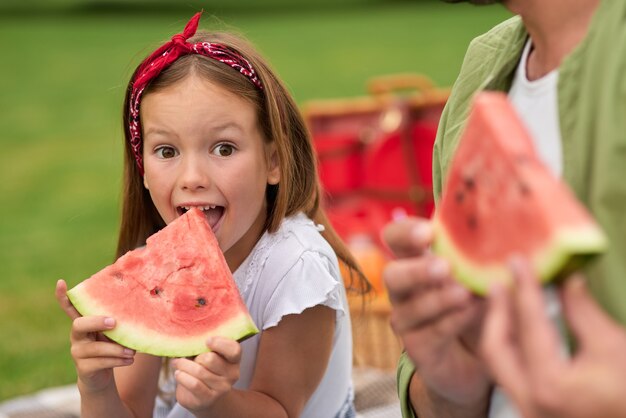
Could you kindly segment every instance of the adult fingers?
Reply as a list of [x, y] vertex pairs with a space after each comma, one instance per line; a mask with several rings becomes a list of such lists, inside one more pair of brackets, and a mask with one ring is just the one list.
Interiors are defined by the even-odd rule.
[[61, 308], [71, 320], [81, 316], [79, 312], [73, 306], [67, 295], [67, 283], [63, 280], [58, 280], [56, 284], [55, 293], [56, 298]]
[[430, 221], [424, 218], [409, 217], [390, 223], [383, 229], [382, 234], [383, 240], [389, 248], [397, 257], [402, 258], [420, 255], [425, 253], [429, 248], [432, 242], [434, 234], [432, 226]]
[[598, 338], [598, 336], [605, 336], [610, 339], [612, 335], [616, 335], [619, 327], [613, 319], [607, 315], [592, 297], [589, 292], [582, 276], [576, 275], [566, 281], [563, 288], [562, 297], [564, 313], [569, 324], [581, 347], [596, 346], [602, 346], [606, 344], [606, 338]]
[[[463, 340], [469, 330], [471, 325], [479, 311], [477, 301], [473, 300], [462, 307], [446, 313], [423, 327], [414, 329], [405, 334], [403, 342], [411, 348], [405, 347], [407, 351], [411, 350], [410, 356], [414, 359], [415, 363], [424, 366], [428, 364], [438, 367], [441, 365], [440, 361], [448, 361], [445, 357], [447, 352], [447, 348]], [[466, 346], [465, 350], [473, 352], [475, 347]]]
[[487, 374], [475, 357], [474, 350], [466, 346], [462, 339], [469, 331], [476, 315], [481, 312], [481, 307], [477, 300], [473, 300], [459, 310], [449, 313], [428, 325], [411, 331], [403, 335], [402, 342], [405, 350], [426, 385], [437, 393], [445, 393], [453, 398], [464, 399], [474, 398], [473, 394], [484, 393], [488, 388]]
[[490, 288], [488, 298], [487, 309], [484, 320], [480, 345], [481, 355], [494, 378], [516, 398], [526, 398], [527, 389], [524, 383], [527, 379], [521, 362], [519, 350], [515, 340], [515, 333], [516, 329], [512, 319], [510, 290], [505, 288], [501, 283], [494, 283]]
[[444, 259], [431, 255], [427, 255], [408, 259], [390, 261], [385, 267], [383, 271], [383, 280], [392, 303], [406, 299], [414, 294], [442, 284], [452, 282], [450, 275], [450, 266]]
[[451, 284], [431, 288], [415, 294], [414, 296], [401, 302], [395, 302], [390, 319], [392, 327], [396, 333], [401, 334], [416, 328], [432, 326], [433, 323], [440, 322], [449, 314], [462, 308], [471, 301], [471, 294], [465, 289], [457, 284]]
[[515, 286], [513, 293], [513, 308], [515, 324], [523, 361], [531, 368], [529, 372], [545, 376], [549, 375], [548, 371], [557, 366], [560, 358], [561, 344], [555, 325], [548, 317], [540, 283], [531, 270], [528, 262], [520, 257], [516, 257], [511, 260], [510, 266], [514, 276]]
[[511, 294], [512, 290], [507, 288], [501, 283], [494, 283], [490, 289], [488, 299], [488, 306], [484, 321], [481, 340], [481, 354], [487, 368], [495, 381], [511, 399], [524, 417], [533, 418], [537, 417], [532, 396], [536, 391], [522, 358], [516, 332], [518, 330], [514, 310], [514, 305]]

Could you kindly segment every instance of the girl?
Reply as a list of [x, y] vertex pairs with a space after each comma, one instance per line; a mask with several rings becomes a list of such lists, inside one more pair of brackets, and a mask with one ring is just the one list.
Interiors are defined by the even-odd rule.
[[201, 13], [196, 14], [182, 32], [149, 56], [135, 71], [128, 86], [124, 109], [126, 144], [124, 201], [117, 256], [145, 243], [146, 238], [192, 207], [201, 207], [213, 229], [246, 304], [261, 333], [241, 343], [223, 338], [207, 340], [208, 352], [191, 359], [175, 359], [162, 369], [162, 359], [129, 350], [102, 337], [101, 331], [115, 327], [115, 318], [80, 317], [65, 297], [66, 283], [59, 280], [56, 294], [62, 307], [72, 319], [71, 352], [76, 365], [83, 417], [268, 417], [353, 418], [351, 378], [352, 350], [350, 322], [344, 287], [339, 271], [337, 256], [356, 272], [361, 286], [370, 287], [320, 209], [320, 193], [313, 149], [304, 122], [292, 98], [261, 57], [239, 39], [227, 34], [195, 34]]

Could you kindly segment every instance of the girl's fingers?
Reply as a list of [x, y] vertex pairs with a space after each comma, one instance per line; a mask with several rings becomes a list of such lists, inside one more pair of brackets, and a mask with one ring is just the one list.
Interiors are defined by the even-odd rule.
[[174, 366], [178, 372], [183, 372], [201, 381], [208, 386], [215, 388], [221, 387], [223, 382], [227, 382], [232, 385], [239, 377], [239, 367], [238, 363], [232, 363], [227, 360], [216, 352], [208, 352], [197, 356], [194, 360], [182, 359], [175, 359]]
[[183, 399], [178, 399], [178, 392], [184, 389], [188, 394], [185, 396], [193, 398], [194, 403], [201, 403], [200, 399], [206, 401], [213, 399], [217, 394], [217, 390], [212, 388], [212, 386], [206, 382], [199, 379], [194, 375], [189, 373], [185, 370], [177, 369], [175, 373], [175, 379], [177, 383], [177, 399], [180, 403]]
[[[178, 381], [178, 374], [189, 376], [207, 386], [215, 386], [222, 377], [218, 374], [208, 369], [202, 364], [197, 361], [197, 357], [194, 361], [182, 358], [175, 360], [174, 364]], [[213, 354], [216, 358], [220, 356]], [[219, 368], [212, 365], [213, 368]], [[185, 378], [183, 379], [190, 380]]]
[[[222, 337], [213, 337], [207, 340], [207, 346], [212, 352], [217, 353], [221, 357], [228, 362], [232, 364], [238, 364], [241, 359], [241, 347], [239, 343], [235, 340]], [[211, 353], [205, 353], [197, 357], [201, 357], [209, 355]]]
[[76, 344], [72, 345], [71, 352], [73, 358], [77, 359], [100, 358], [133, 358], [135, 354], [135, 351], [122, 346], [116, 343], [95, 341], [96, 342], [92, 342], [81, 344]]
[[115, 328], [115, 321], [113, 318], [101, 316], [87, 316], [85, 317], [79, 317], [74, 319], [72, 324], [71, 337], [72, 341], [76, 341], [88, 338], [93, 341], [94, 337], [89, 334], [97, 333], [109, 330]]
[[68, 317], [73, 320], [81, 316], [79, 312], [76, 310], [67, 296], [67, 283], [63, 280], [58, 280], [56, 286], [55, 291], [55, 295], [60, 307], [65, 312]]
[[134, 358], [106, 357], [97, 357], [95, 358], [89, 358], [76, 362], [77, 373], [82, 376], [89, 376], [103, 370], [132, 365], [134, 362]]
[[215, 381], [216, 378], [225, 379], [233, 384], [239, 377], [239, 364], [241, 357], [241, 351], [239, 343], [234, 340], [227, 339], [219, 337], [215, 337], [207, 340], [207, 345], [212, 351], [198, 355], [193, 361], [211, 375], [200, 374], [197, 376], [203, 376], [203, 380], [210, 381]]

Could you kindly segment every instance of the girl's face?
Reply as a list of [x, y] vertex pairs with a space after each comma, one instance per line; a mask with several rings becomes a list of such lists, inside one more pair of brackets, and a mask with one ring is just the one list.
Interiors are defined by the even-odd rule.
[[236, 269], [247, 256], [261, 235], [266, 218], [266, 188], [268, 184], [277, 184], [280, 178], [275, 147], [266, 144], [259, 128], [255, 109], [252, 104], [219, 86], [192, 74], [174, 85], [144, 96], [141, 106], [143, 137], [144, 182], [159, 213], [165, 222], [169, 223], [193, 207], [201, 208], [210, 224], [231, 269]]

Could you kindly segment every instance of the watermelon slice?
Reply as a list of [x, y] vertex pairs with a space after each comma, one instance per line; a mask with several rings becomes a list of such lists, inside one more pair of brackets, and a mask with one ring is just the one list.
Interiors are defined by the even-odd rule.
[[453, 273], [461, 283], [478, 294], [485, 294], [492, 280], [508, 282], [512, 279], [507, 263], [511, 255], [518, 254], [527, 257], [538, 278], [545, 282], [576, 266], [593, 254], [601, 253], [607, 246], [607, 240], [600, 228], [566, 185], [544, 166], [536, 153], [531, 139], [504, 93], [484, 92], [477, 95], [466, 127], [451, 163], [440, 202], [433, 219], [435, 237], [432, 250], [450, 261]]
[[200, 209], [194, 208], [172, 222], [165, 228], [148, 238], [146, 246], [126, 253], [113, 264], [106, 267], [67, 292], [69, 298], [77, 310], [83, 315], [103, 315], [115, 318], [117, 326], [104, 334], [122, 345], [142, 352], [160, 356], [181, 357], [193, 356], [207, 351], [206, 341], [209, 336], [221, 336], [241, 340], [258, 332], [240, 295], [227, 264], [209, 225]]

